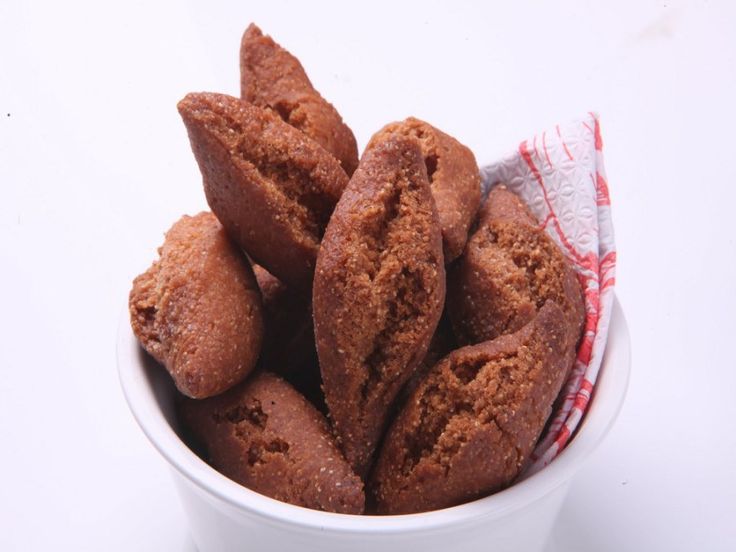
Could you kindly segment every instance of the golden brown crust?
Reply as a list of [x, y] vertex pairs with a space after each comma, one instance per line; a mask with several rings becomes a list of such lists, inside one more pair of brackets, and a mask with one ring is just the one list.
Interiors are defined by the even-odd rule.
[[406, 121], [390, 123], [373, 136], [368, 146], [370, 148], [374, 142], [384, 140], [387, 135], [396, 134], [416, 138], [420, 144], [438, 213], [443, 235], [444, 262], [448, 264], [461, 254], [467, 240], [470, 226], [480, 205], [481, 195], [479, 170], [473, 153], [465, 146], [452, 137], [423, 121], [410, 117]]
[[373, 473], [370, 490], [376, 502], [379, 513], [388, 514], [414, 513], [447, 507], [478, 498], [507, 486], [521, 471], [544, 427], [553, 403], [564, 381], [565, 373], [571, 357], [564, 347], [566, 338], [563, 314], [558, 306], [549, 301], [532, 321], [515, 333], [502, 336], [495, 340], [455, 350], [432, 369], [412, 394], [387, 434]]
[[263, 332], [260, 294], [249, 263], [243, 254], [228, 238], [222, 226], [211, 213], [201, 213], [193, 217], [184, 216], [167, 232], [165, 242], [159, 250], [160, 259], [134, 280], [129, 300], [132, 329], [144, 348], [170, 372], [178, 389], [188, 397], [203, 398], [218, 394], [239, 382], [253, 369], [259, 354]]
[[284, 380], [266, 372], [260, 372], [226, 394], [203, 401], [183, 401], [179, 409], [180, 418], [195, 440], [204, 450], [205, 458], [213, 467], [229, 478], [257, 492], [285, 502], [314, 509], [340, 513], [361, 514], [364, 508], [364, 494], [362, 481], [354, 474], [335, 444], [324, 417]]
[[497, 186], [490, 193], [479, 214], [477, 228], [469, 240], [463, 256], [448, 273], [448, 309], [458, 340], [464, 344], [481, 342], [517, 330], [529, 322], [544, 303], [551, 300], [557, 303], [565, 313], [572, 346], [580, 339], [584, 321], [584, 304], [581, 288], [573, 269], [559, 248], [539, 225], [527, 207], [520, 198], [503, 186]]
[[365, 475], [385, 425], [388, 412], [397, 394], [424, 356], [441, 314], [444, 302], [445, 278], [440, 229], [420, 149], [415, 140], [392, 135], [365, 152], [329, 223], [318, 258], [313, 291], [313, 308], [317, 343], [326, 400], [334, 428], [346, 457], [358, 474]]
[[229, 233], [252, 258], [281, 280], [297, 289], [309, 289], [320, 240], [333, 209], [348, 181], [347, 176], [333, 157], [307, 136], [285, 123], [273, 112], [256, 107], [244, 101], [223, 94], [200, 93], [188, 95], [177, 105], [188, 131], [192, 148], [203, 176], [205, 193], [210, 207]]
[[355, 137], [332, 104], [323, 99], [313, 87], [298, 59], [273, 41], [270, 36], [264, 36], [256, 24], [250, 24], [242, 37], [240, 55], [241, 81], [241, 98], [258, 106], [270, 108], [277, 112], [283, 120], [308, 135], [338, 159], [347, 174], [351, 176], [358, 164], [358, 152]]

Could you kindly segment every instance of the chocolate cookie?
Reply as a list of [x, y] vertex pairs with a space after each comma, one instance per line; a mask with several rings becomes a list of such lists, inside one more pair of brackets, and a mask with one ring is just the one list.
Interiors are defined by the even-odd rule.
[[256, 107], [242, 100], [221, 94], [200, 93], [187, 95], [177, 106], [187, 128], [193, 151], [203, 175], [205, 194], [212, 210], [230, 234], [251, 257], [279, 279], [295, 288], [309, 289], [320, 240], [333, 209], [348, 181], [348, 177], [335, 159], [313, 140], [280, 119], [274, 112]]
[[455, 350], [433, 368], [410, 397], [386, 436], [372, 476], [370, 489], [380, 514], [413, 513], [448, 507], [481, 497], [509, 485], [521, 471], [543, 429], [552, 405], [564, 381], [565, 373], [571, 359], [570, 351], [565, 352], [566, 333], [563, 311], [552, 302], [548, 302], [531, 322], [515, 333], [502, 336], [495, 340]]
[[178, 389], [188, 397], [203, 398], [218, 394], [239, 382], [254, 368], [259, 355], [263, 331], [260, 294], [249, 262], [235, 244], [229, 240], [222, 226], [211, 213], [201, 213], [193, 217], [184, 216], [167, 232], [164, 244], [159, 250], [160, 258], [144, 273], [134, 280], [129, 299], [131, 325], [142, 346], [170, 372]]
[[318, 257], [313, 290], [313, 309], [316, 337], [325, 395], [333, 426], [346, 457], [359, 475], [366, 476], [375, 448], [385, 427], [387, 414], [398, 392], [424, 357], [442, 312], [445, 292], [445, 277], [440, 228], [420, 148], [416, 140], [398, 136], [389, 136], [365, 152], [329, 223]]
[[184, 401], [179, 408], [179, 417], [195, 441], [194, 447], [202, 450], [206, 461], [222, 474], [255, 491], [281, 501], [313, 509], [342, 513], [359, 514], [363, 513], [365, 499], [361, 480], [354, 474], [336, 446], [324, 417], [284, 380], [266, 372], [260, 372], [240, 386], [222, 395], [203, 401]]
[[358, 153], [356, 141], [352, 132], [344, 123], [337, 110], [314, 89], [299, 60], [272, 40], [270, 36], [264, 36], [256, 24], [251, 24], [242, 37], [240, 55], [241, 83], [241, 98], [258, 106], [272, 108], [286, 122], [305, 133], [337, 158], [348, 175], [352, 175], [358, 164]]
[[458, 341], [465, 344], [482, 342], [517, 330], [530, 321], [545, 302], [552, 300], [563, 309], [574, 347], [581, 334], [585, 317], [582, 291], [574, 271], [557, 245], [540, 226], [522, 200], [503, 186], [497, 186], [490, 193], [479, 214], [477, 229], [469, 240], [463, 256], [448, 273], [448, 309]]
[[379, 131], [371, 140], [368, 146], [370, 148], [374, 142], [384, 140], [387, 135], [396, 134], [417, 138], [420, 144], [438, 213], [442, 231], [445, 262], [447, 265], [461, 254], [467, 240], [470, 226], [480, 205], [481, 195], [479, 170], [472, 152], [455, 139], [423, 121], [411, 117], [402, 122], [391, 123]]

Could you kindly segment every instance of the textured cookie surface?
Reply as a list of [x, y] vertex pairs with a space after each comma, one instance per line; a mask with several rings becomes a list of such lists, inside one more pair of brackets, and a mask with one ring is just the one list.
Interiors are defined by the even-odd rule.
[[251, 257], [279, 279], [295, 288], [309, 289], [320, 241], [333, 209], [349, 179], [334, 157], [308, 137], [283, 121], [273, 112], [223, 94], [190, 93], [177, 106], [187, 128], [193, 151], [202, 173], [206, 198], [212, 210], [230, 234]]
[[134, 280], [129, 299], [129, 307], [133, 331], [144, 348], [170, 372], [178, 389], [187, 396], [201, 398], [217, 394], [240, 382], [254, 367], [260, 351], [263, 329], [260, 294], [249, 262], [235, 244], [229, 240], [222, 226], [211, 213], [201, 213], [193, 217], [184, 216], [167, 232], [165, 242], [159, 250], [160, 258], [144, 273]]
[[257, 492], [291, 504], [324, 511], [357, 514], [363, 513], [365, 499], [361, 480], [354, 474], [335, 444], [324, 417], [285, 381], [267, 372], [260, 372], [240, 386], [222, 395], [203, 401], [184, 401], [179, 408], [180, 418], [209, 463], [224, 475]]
[[256, 105], [273, 109], [286, 122], [308, 135], [338, 159], [348, 175], [352, 175], [358, 164], [358, 153], [356, 141], [352, 132], [344, 123], [337, 110], [314, 89], [298, 59], [262, 33], [256, 25], [251, 24], [242, 36], [240, 56], [241, 80], [241, 98]]
[[507, 486], [521, 471], [550, 414], [552, 404], [560, 389], [571, 357], [563, 346], [567, 339], [562, 310], [551, 302], [542, 307], [533, 321], [515, 333], [502, 336], [495, 340], [455, 350], [432, 369], [411, 395], [385, 438], [371, 481], [371, 489], [380, 514], [397, 514], [420, 512], [452, 506], [478, 498]]
[[442, 312], [445, 292], [445, 278], [440, 227], [419, 145], [412, 139], [392, 136], [368, 149], [339, 202], [327, 229], [318, 258], [314, 281], [313, 304], [316, 337], [325, 395], [333, 426], [345, 455], [358, 474], [364, 477], [371, 463], [373, 453], [385, 427], [387, 414], [398, 392], [423, 358]]
[[404, 121], [391, 123], [379, 131], [370, 141], [368, 148], [375, 142], [383, 140], [390, 134], [397, 134], [416, 138], [420, 144], [438, 213], [442, 230], [445, 261], [447, 265], [461, 254], [467, 240], [470, 226], [479, 208], [481, 195], [479, 170], [473, 153], [465, 146], [452, 137], [427, 123], [414, 118], [409, 118]]
[[552, 300], [564, 310], [573, 348], [580, 337], [584, 321], [584, 305], [581, 288], [574, 271], [556, 244], [539, 225], [527, 207], [520, 198], [503, 186], [497, 186], [490, 193], [479, 214], [477, 228], [469, 240], [463, 256], [448, 273], [448, 309], [458, 341], [465, 344], [482, 342], [517, 330], [530, 321], [543, 303]]

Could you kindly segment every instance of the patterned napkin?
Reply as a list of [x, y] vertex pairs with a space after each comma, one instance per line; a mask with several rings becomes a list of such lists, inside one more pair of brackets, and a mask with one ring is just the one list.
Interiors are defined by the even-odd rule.
[[600, 125], [596, 114], [590, 113], [583, 118], [566, 125], [558, 125], [521, 143], [516, 151], [500, 161], [485, 167], [481, 171], [484, 195], [497, 183], [503, 183], [525, 200], [543, 227], [562, 249], [575, 268], [584, 290], [586, 313], [585, 329], [571, 376], [563, 387], [562, 397], [549, 425], [534, 451], [524, 477], [529, 476], [548, 464], [561, 452], [580, 423], [588, 406], [606, 346], [614, 295], [616, 256], [608, 187], [604, 169]]

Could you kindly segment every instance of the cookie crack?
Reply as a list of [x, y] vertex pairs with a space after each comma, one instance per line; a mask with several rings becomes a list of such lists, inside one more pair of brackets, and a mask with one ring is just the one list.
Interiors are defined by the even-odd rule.
[[212, 417], [214, 422], [217, 424], [225, 423], [238, 424], [245, 422], [261, 430], [264, 430], [269, 416], [263, 411], [261, 403], [258, 399], [254, 399], [251, 405], [241, 404], [236, 405], [224, 411], [220, 411], [213, 413]]
[[[216, 131], [221, 142], [228, 150], [230, 155], [254, 170], [259, 176], [261, 185], [284, 200], [289, 217], [298, 224], [306, 239], [316, 244], [321, 240], [333, 207], [324, 199], [324, 191], [319, 189], [316, 182], [312, 177], [314, 166], [300, 167], [280, 156], [275, 157], [267, 150], [260, 148], [249, 139], [241, 122], [223, 110], [223, 113], [217, 113]], [[292, 115], [292, 107], [286, 104], [280, 104], [272, 111], [281, 118]], [[258, 132], [268, 134], [274, 123], [265, 122]]]
[[[514, 443], [513, 436], [503, 429], [497, 418], [498, 414], [513, 402], [514, 394], [507, 391], [515, 389], [513, 381], [522, 369], [521, 378], [530, 371], [523, 368], [524, 363], [520, 362], [518, 352], [512, 352], [489, 359], [480, 358], [457, 364], [450, 362], [445, 377], [429, 385], [419, 398], [418, 426], [405, 436], [404, 448], [406, 452], [399, 472], [406, 477], [423, 458], [428, 458], [443, 467], [445, 475], [449, 472], [452, 458], [467, 440], [465, 434], [460, 432], [447, 439], [442, 439], [451, 426], [460, 425], [460, 418], [477, 420], [480, 424], [495, 424], [501, 434], [506, 436], [510, 444]], [[495, 389], [491, 389], [490, 382], [481, 381], [483, 372], [488, 373], [492, 371], [499, 382]]]
[[[402, 213], [414, 200], [419, 190], [412, 186], [412, 182], [403, 171], [395, 175], [393, 181], [389, 184], [391, 191], [383, 200], [383, 215], [373, 246], [369, 249], [378, 252], [373, 263], [373, 270], [369, 275], [375, 291], [379, 291], [382, 281], [390, 281], [395, 291], [395, 296], [387, 298], [380, 308], [385, 309], [386, 313], [373, 339], [372, 346], [361, 362], [365, 368], [365, 376], [360, 388], [361, 405], [370, 402], [378, 388], [386, 390], [391, 389], [396, 380], [402, 376], [402, 369], [387, 371], [390, 361], [395, 355], [396, 344], [401, 342], [401, 336], [405, 333], [409, 324], [415, 322], [425, 306], [428, 294], [424, 289], [422, 274], [417, 269], [405, 265], [401, 255], [402, 240], [397, 238], [407, 230]], [[392, 274], [397, 267], [401, 267], [397, 274]], [[374, 293], [374, 297], [381, 298], [381, 293]]]
[[276, 183], [272, 188], [292, 205], [305, 232], [318, 243], [323, 235], [331, 214], [331, 207], [327, 205], [320, 190], [315, 189], [310, 170], [297, 168], [285, 161], [269, 161], [253, 165], [265, 181]]

